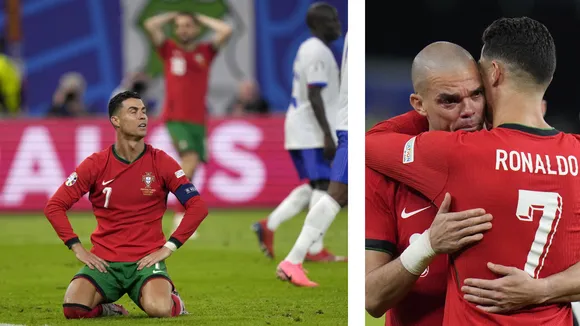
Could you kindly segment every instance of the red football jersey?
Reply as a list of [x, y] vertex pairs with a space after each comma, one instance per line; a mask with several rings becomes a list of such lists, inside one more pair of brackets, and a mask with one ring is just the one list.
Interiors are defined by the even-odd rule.
[[[180, 186], [190, 184], [178, 163], [165, 152], [146, 145], [142, 155], [131, 164], [116, 155], [112, 146], [85, 159], [57, 191], [51, 200], [62, 202], [67, 209], [88, 192], [98, 226], [91, 236], [92, 247], [91, 252], [106, 261], [121, 262], [134, 262], [161, 248], [167, 242], [162, 229], [162, 219], [167, 207], [167, 197], [169, 192], [175, 192]], [[76, 236], [72, 230], [61, 228], [71, 234], [58, 234], [65, 243]]]
[[[404, 251], [416, 237], [429, 228], [437, 212], [436, 208], [425, 197], [408, 187], [367, 168], [366, 173], [365, 211], [366, 215], [366, 250], [388, 251], [394, 259]], [[406, 297], [386, 313], [385, 326], [409, 325], [424, 326], [441, 325], [443, 320], [443, 311], [445, 300], [447, 257], [442, 255], [434, 260], [421, 276]], [[412, 110], [404, 114], [382, 122], [375, 126], [373, 130], [387, 130], [406, 134], [415, 135], [428, 130], [428, 120]]]
[[[422, 233], [429, 228], [437, 212], [436, 208], [430, 201], [420, 194], [404, 185], [396, 182], [366, 167], [366, 189], [365, 196], [366, 200], [365, 209], [366, 214], [365, 225], [366, 250], [386, 251], [395, 259]], [[447, 255], [438, 255], [419, 278], [412, 289], [405, 298], [387, 312], [385, 320], [387, 326], [424, 326], [441, 325], [443, 320], [447, 274]]]
[[580, 244], [580, 181], [578, 177], [578, 157], [580, 153], [580, 143], [577, 136], [550, 130], [536, 129], [514, 124], [505, 124], [489, 131], [485, 130], [473, 133], [461, 132], [452, 133], [433, 131], [414, 137], [382, 131], [369, 131], [366, 138], [366, 166], [406, 184], [419, 191], [439, 205], [447, 191], [453, 196], [452, 211], [459, 211], [481, 207], [494, 216], [493, 227], [478, 244], [450, 257], [451, 266], [449, 270], [444, 325], [572, 325], [572, 313], [570, 304], [557, 304], [533, 307], [523, 312], [507, 315], [487, 314], [464, 300], [460, 288], [466, 278], [496, 279], [485, 264], [491, 262], [523, 269], [535, 278], [543, 278], [566, 269], [580, 260], [578, 248]]
[[411, 135], [415, 136], [421, 133], [429, 130], [429, 124], [427, 118], [422, 116], [414, 110], [412, 110], [402, 114], [394, 117], [387, 120], [382, 121], [373, 126], [369, 132], [393, 132], [403, 134]]
[[208, 89], [210, 67], [218, 52], [212, 43], [199, 43], [194, 50], [186, 51], [181, 48], [172, 40], [166, 40], [157, 50], [164, 63], [166, 93], [162, 118], [166, 121], [175, 121], [188, 122], [198, 124], [205, 124], [206, 118], [206, 97]]

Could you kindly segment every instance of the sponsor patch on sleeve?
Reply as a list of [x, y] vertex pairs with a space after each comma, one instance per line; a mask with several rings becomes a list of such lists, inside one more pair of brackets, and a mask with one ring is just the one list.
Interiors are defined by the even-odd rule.
[[78, 174], [75, 172], [73, 172], [67, 179], [65, 183], [65, 185], [70, 187], [71, 186], [75, 184], [78, 178]]
[[180, 178], [184, 176], [185, 176], [185, 174], [183, 170], [179, 170], [175, 172], [175, 174], [176, 178]]
[[413, 163], [414, 159], [414, 150], [415, 138], [417, 137], [413, 137], [407, 141], [404, 148], [403, 157], [403, 164]]

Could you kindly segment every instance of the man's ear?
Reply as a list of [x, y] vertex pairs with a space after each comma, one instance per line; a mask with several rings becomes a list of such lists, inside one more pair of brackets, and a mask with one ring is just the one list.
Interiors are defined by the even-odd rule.
[[499, 85], [503, 80], [505, 76], [505, 73], [503, 65], [499, 64], [497, 61], [493, 60], [490, 67], [491, 71], [490, 74], [491, 82], [490, 84], [495, 87]]
[[410, 99], [410, 104], [414, 109], [418, 113], [423, 116], [426, 116], [427, 114], [423, 106], [423, 101], [422, 97], [419, 94], [413, 93], [410, 96], [409, 101]]
[[119, 128], [120, 126], [120, 121], [118, 117], [116, 116], [111, 116], [110, 119], [110, 121], [115, 128]]

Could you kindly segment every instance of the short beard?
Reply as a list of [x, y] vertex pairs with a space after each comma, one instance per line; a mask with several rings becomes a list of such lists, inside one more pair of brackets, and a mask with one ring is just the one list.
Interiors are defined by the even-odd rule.
[[192, 38], [190, 38], [186, 40], [180, 39], [181, 46], [182, 45], [186, 46], [192, 44], [194, 39]]

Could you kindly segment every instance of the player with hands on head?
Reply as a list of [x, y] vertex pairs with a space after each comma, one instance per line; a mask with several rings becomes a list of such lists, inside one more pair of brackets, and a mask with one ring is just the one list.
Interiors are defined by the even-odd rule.
[[[220, 50], [224, 48], [233, 33], [233, 28], [224, 21], [198, 13], [182, 12], [169, 12], [150, 17], [144, 22], [144, 26], [152, 43], [163, 63], [165, 82], [165, 101], [163, 105], [162, 118], [171, 137], [175, 149], [179, 154], [182, 167], [187, 178], [193, 179], [194, 174], [200, 162], [207, 162], [206, 134], [207, 130], [207, 112], [206, 99], [208, 91], [211, 67]], [[178, 227], [184, 215], [182, 208], [178, 204], [173, 220], [173, 226], [174, 230]], [[207, 27], [214, 32], [211, 40], [206, 42], [198, 40], [203, 27]], [[169, 39], [164, 30], [164, 26], [173, 22], [176, 39]]]

